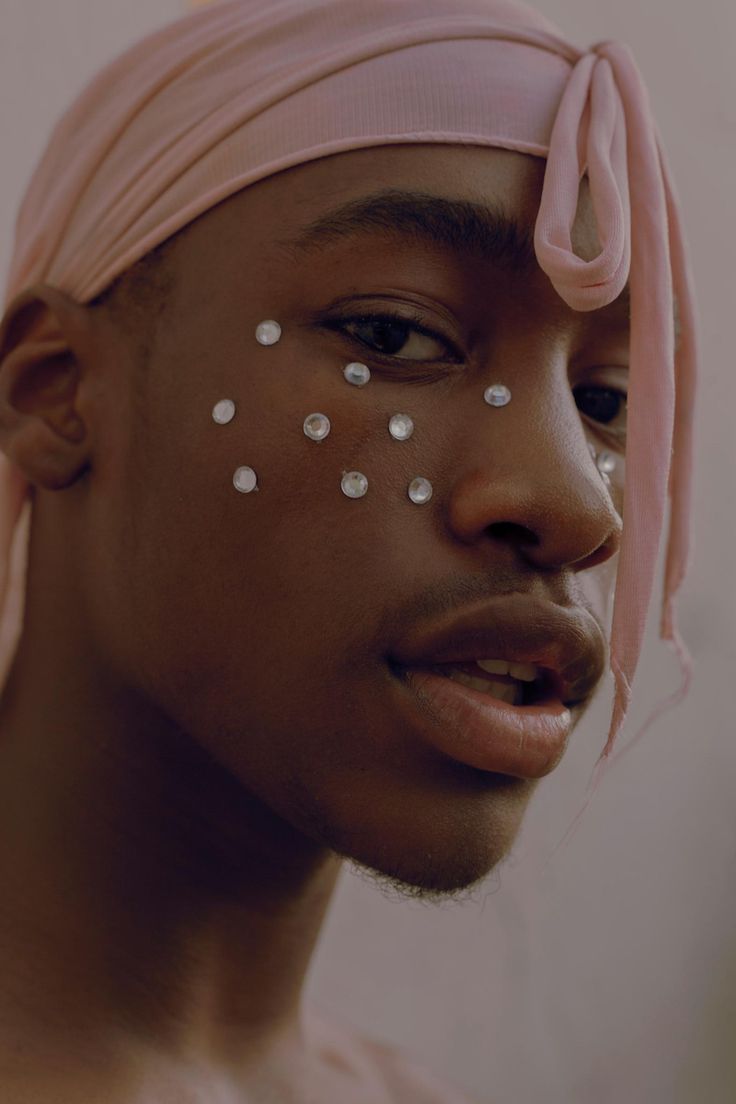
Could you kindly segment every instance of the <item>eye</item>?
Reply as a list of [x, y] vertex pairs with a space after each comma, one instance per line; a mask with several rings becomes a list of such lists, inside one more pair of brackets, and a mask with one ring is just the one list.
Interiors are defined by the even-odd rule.
[[[420, 323], [397, 314], [384, 313], [380, 314], [367, 314], [331, 321], [328, 326], [353, 337], [361, 344], [369, 348], [375, 353], [390, 359], [424, 362], [435, 361], [440, 362], [457, 361], [458, 357], [450, 344], [438, 334]], [[402, 349], [404, 355], [398, 355]]]
[[574, 388], [573, 392], [579, 409], [588, 417], [604, 425], [612, 432], [619, 434], [625, 434], [627, 417], [627, 393], [614, 387], [586, 385]]

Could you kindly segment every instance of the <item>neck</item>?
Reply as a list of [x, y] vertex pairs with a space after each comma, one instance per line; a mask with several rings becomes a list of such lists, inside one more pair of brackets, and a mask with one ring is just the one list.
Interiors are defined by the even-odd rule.
[[281, 819], [170, 721], [120, 685], [113, 688], [83, 650], [30, 646], [29, 641], [53, 638], [27, 631], [29, 619], [0, 707], [0, 875], [4, 903], [0, 915], [0, 971], [5, 981], [0, 999], [0, 1021], [10, 1024], [24, 1054], [50, 1053], [78, 1037], [87, 1062], [92, 1040], [99, 1055], [123, 1051], [156, 1054], [162, 1061], [243, 1071], [259, 1057], [303, 1047], [302, 997], [305, 977], [340, 868], [340, 860]]

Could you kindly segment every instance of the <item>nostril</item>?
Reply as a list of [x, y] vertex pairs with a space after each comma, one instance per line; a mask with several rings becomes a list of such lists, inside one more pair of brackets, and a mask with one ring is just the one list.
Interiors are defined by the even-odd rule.
[[487, 528], [487, 532], [491, 535], [498, 538], [505, 539], [511, 538], [520, 544], [536, 547], [540, 545], [540, 538], [531, 530], [527, 527], [515, 522], [501, 521], [490, 524]]

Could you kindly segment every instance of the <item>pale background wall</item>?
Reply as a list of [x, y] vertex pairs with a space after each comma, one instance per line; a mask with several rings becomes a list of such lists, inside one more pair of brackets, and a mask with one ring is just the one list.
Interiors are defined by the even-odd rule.
[[[577, 810], [608, 725], [610, 682], [604, 686], [560, 769], [542, 783], [514, 853], [469, 904], [438, 908], [387, 900], [368, 882], [345, 870], [309, 976], [309, 996], [379, 1037], [400, 1043], [490, 1104], [733, 1104], [736, 1097], [736, 729], [730, 695], [736, 669], [736, 589], [734, 585], [736, 380], [731, 329], [735, 302], [733, 197], [736, 193], [736, 7], [727, 0], [647, 0], [536, 0], [537, 6], [580, 46], [611, 37], [629, 42], [647, 82], [684, 209], [700, 305], [704, 377], [698, 414], [700, 460], [696, 484], [696, 560], [681, 608], [682, 631], [697, 660], [696, 684], [688, 702], [664, 718], [605, 780], [570, 844], [544, 865]], [[2, 0], [0, 32], [0, 272], [8, 266], [13, 220], [25, 183], [58, 113], [102, 64], [140, 36], [184, 12], [187, 0]], [[657, 641], [655, 604], [627, 732], [632, 734], [653, 706], [677, 685], [676, 659]]]

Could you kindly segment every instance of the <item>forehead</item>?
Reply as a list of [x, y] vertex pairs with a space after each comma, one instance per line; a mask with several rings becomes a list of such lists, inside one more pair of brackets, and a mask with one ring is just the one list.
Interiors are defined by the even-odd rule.
[[[234, 252], [273, 258], [275, 266], [312, 265], [323, 260], [333, 248], [372, 245], [378, 237], [399, 247], [431, 248], [445, 253], [448, 259], [488, 264], [489, 275], [513, 273], [524, 285], [528, 276], [550, 287], [536, 260], [533, 239], [546, 167], [546, 159], [488, 146], [435, 143], [403, 143], [348, 151], [297, 165], [248, 186], [208, 214], [199, 234], [203, 248], [211, 250], [214, 237], [226, 256]], [[588, 182], [586, 177], [581, 182], [577, 212], [571, 234], [573, 249], [585, 261], [601, 252]], [[591, 313], [601, 320], [614, 316], [629, 325], [629, 285], [613, 304]]]
[[[534, 247], [534, 232], [546, 167], [546, 159], [492, 147], [433, 144], [405, 144], [351, 151], [297, 167], [280, 175], [280, 206], [288, 231], [277, 236], [277, 244], [298, 262], [333, 245], [380, 234], [396, 239], [397, 245], [423, 244], [465, 260], [480, 260], [505, 273], [528, 278], [541, 274]], [[582, 178], [576, 215], [571, 232], [572, 249], [585, 261], [598, 256], [600, 247], [588, 178]], [[630, 295], [628, 282], [616, 302], [603, 310], [630, 318]], [[288, 198], [289, 190], [292, 198], [290, 217]]]
[[[298, 166], [260, 183], [274, 186], [271, 198], [280, 211], [281, 230], [276, 241], [297, 260], [337, 242], [377, 233], [403, 239], [402, 244], [421, 242], [452, 253], [478, 259], [515, 274], [531, 276], [538, 268], [533, 241], [547, 160], [499, 148], [442, 144], [403, 144], [353, 150]], [[587, 176], [581, 182], [578, 207], [570, 236], [574, 251], [584, 260], [593, 259], [601, 251]], [[628, 284], [616, 303], [628, 312]]]

